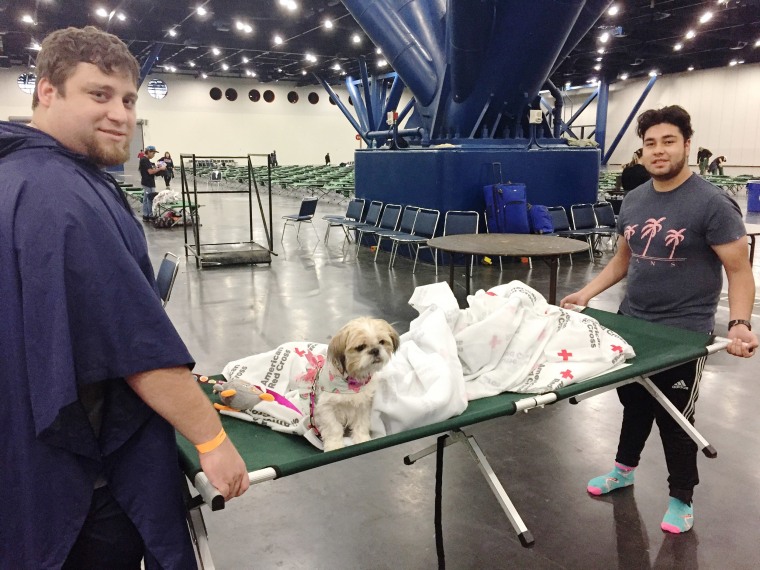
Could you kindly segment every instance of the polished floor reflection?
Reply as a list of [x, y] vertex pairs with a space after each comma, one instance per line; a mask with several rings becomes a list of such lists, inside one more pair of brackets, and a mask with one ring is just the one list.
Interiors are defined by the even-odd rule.
[[[522, 548], [466, 448], [456, 444], [445, 451], [443, 525], [446, 563], [450, 569], [514, 568], [527, 569], [665, 568], [748, 569], [760, 567], [757, 524], [760, 519], [760, 415], [760, 358], [742, 361], [722, 353], [709, 358], [697, 411], [697, 426], [719, 453], [717, 460], [700, 457], [701, 483], [695, 492], [695, 528], [685, 536], [668, 536], [658, 528], [667, 505], [667, 477], [661, 445], [655, 427], [636, 475], [636, 485], [604, 498], [591, 498], [585, 491], [586, 480], [610, 469], [614, 456], [622, 411], [613, 392], [573, 406], [565, 402], [532, 412], [482, 423], [465, 430], [477, 439], [536, 541], [534, 549]], [[389, 271], [387, 253], [381, 251], [375, 264], [368, 248], [344, 247], [339, 229], [333, 229], [329, 245], [325, 245], [323, 214], [342, 213], [346, 206], [319, 201], [315, 231], [305, 226], [299, 232], [288, 226], [281, 244], [282, 215], [298, 212], [298, 198], [279, 196], [273, 198], [275, 253], [271, 266], [232, 266], [198, 269], [191, 257], [183, 263], [167, 310], [197, 360], [197, 372], [216, 373], [229, 361], [295, 340], [326, 341], [346, 321], [358, 315], [381, 316], [404, 332], [417, 313], [406, 303], [416, 286], [448, 279], [446, 267], [436, 277], [432, 265], [424, 264], [412, 276], [410, 260], [401, 257]], [[205, 514], [216, 568], [355, 569], [421, 569], [437, 567], [433, 521], [435, 457], [405, 467], [401, 458], [434, 442], [429, 438], [256, 486], [221, 512]], [[242, 195], [202, 195], [202, 243], [247, 241], [247, 205]], [[526, 262], [475, 267], [473, 289], [518, 279], [547, 294], [549, 268], [535, 260], [531, 271]], [[579, 254], [572, 265], [563, 257], [559, 271], [558, 298], [576, 289], [596, 274], [611, 256], [608, 252], [596, 266]], [[146, 234], [156, 266], [165, 251], [183, 254], [183, 229], [147, 229]], [[617, 285], [592, 303], [598, 308], [615, 310], [623, 289]], [[717, 331], [724, 331], [729, 313], [723, 301], [717, 315]], [[255, 222], [254, 239], [265, 244], [262, 224]], [[458, 278], [456, 295], [464, 303], [463, 277]]]

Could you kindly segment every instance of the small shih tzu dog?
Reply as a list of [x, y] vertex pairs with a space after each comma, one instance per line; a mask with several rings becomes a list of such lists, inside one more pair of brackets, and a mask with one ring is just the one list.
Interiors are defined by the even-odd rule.
[[344, 432], [350, 428], [353, 442], [360, 443], [370, 440], [370, 417], [373, 397], [376, 390], [377, 382], [372, 382], [372, 376], [385, 366], [399, 346], [399, 335], [389, 323], [381, 319], [362, 317], [351, 321], [338, 331], [329, 343], [326, 362], [312, 388], [313, 424], [324, 442], [324, 452], [344, 447]]

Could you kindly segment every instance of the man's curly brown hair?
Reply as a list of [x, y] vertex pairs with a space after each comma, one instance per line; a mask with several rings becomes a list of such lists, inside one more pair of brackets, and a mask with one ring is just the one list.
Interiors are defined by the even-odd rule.
[[677, 105], [672, 105], [657, 109], [650, 109], [638, 116], [637, 132], [638, 136], [643, 139], [645, 134], [649, 128], [662, 123], [667, 123], [676, 126], [680, 131], [685, 141], [691, 139], [693, 132], [690, 116], [687, 111]]
[[[44, 40], [36, 60], [36, 74], [38, 79], [47, 78], [65, 97], [65, 83], [74, 72], [77, 65], [82, 62], [94, 64], [105, 74], [121, 73], [129, 76], [137, 87], [139, 75], [138, 63], [125, 44], [118, 38], [93, 26], [81, 28], [70, 27], [52, 32]], [[33, 95], [32, 108], [36, 108], [39, 102], [39, 98], [36, 89]]]

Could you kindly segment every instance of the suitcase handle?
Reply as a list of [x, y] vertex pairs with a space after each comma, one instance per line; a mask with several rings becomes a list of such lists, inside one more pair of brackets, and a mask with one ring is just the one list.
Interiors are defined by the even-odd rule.
[[492, 162], [492, 168], [495, 181], [498, 184], [503, 183], [502, 167], [500, 162]]

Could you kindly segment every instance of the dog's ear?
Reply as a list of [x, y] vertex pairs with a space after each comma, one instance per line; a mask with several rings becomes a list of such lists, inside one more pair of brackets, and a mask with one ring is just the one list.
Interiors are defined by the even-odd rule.
[[344, 327], [333, 336], [328, 346], [328, 358], [333, 366], [338, 369], [339, 372], [344, 375], [346, 374], [346, 363], [345, 354], [347, 345], [348, 335], [346, 327]]
[[400, 343], [400, 338], [395, 328], [386, 321], [383, 320], [384, 326], [385, 326], [392, 343], [393, 351], [395, 353], [399, 347]]

